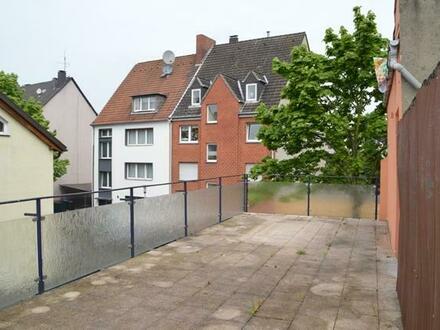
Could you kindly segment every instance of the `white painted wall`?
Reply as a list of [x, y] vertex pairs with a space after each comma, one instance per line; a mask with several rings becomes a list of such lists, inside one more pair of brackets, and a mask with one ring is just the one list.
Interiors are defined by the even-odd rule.
[[67, 146], [68, 151], [64, 153], [61, 158], [69, 160], [70, 164], [67, 169], [67, 174], [56, 181], [54, 185], [54, 194], [60, 194], [59, 184], [80, 184], [92, 182], [92, 128], [90, 125], [96, 117], [94, 112], [75, 85], [71, 80], [67, 85], [52, 98], [44, 107], [44, 115], [50, 122], [50, 129], [58, 131], [56, 137]]
[[[170, 169], [170, 124], [168, 121], [152, 122], [98, 126], [94, 126], [94, 190], [99, 190], [99, 170], [98, 166], [99, 156], [99, 129], [112, 128], [112, 189], [153, 184], [171, 182]], [[125, 129], [135, 129], [137, 128], [153, 128], [154, 140], [154, 144], [146, 146], [125, 146]], [[125, 177], [125, 163], [153, 163], [153, 180], [127, 180]], [[145, 196], [156, 196], [170, 193], [170, 185], [155, 187], [148, 188]], [[115, 203], [130, 193], [127, 189], [123, 191], [114, 192], [112, 198]], [[135, 195], [140, 196], [144, 196], [143, 189], [135, 189]]]

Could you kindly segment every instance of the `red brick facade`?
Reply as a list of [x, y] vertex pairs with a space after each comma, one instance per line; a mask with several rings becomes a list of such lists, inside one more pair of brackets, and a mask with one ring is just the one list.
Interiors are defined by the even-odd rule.
[[[239, 117], [240, 104], [234, 94], [221, 76], [218, 77], [208, 91], [201, 103], [201, 120], [177, 120], [172, 122], [172, 181], [179, 181], [179, 163], [198, 163], [198, 179], [230, 175], [243, 174], [247, 164], [259, 163], [263, 157], [270, 155], [270, 151], [260, 143], [246, 143], [247, 124], [256, 122], [254, 117]], [[180, 127], [185, 125], [197, 125], [199, 129], [198, 143], [190, 144], [179, 143]], [[218, 113], [217, 123], [207, 123], [207, 106], [211, 104], [216, 104]], [[217, 163], [207, 162], [207, 143], [217, 144]], [[190, 184], [189, 189], [205, 186], [205, 182]]]

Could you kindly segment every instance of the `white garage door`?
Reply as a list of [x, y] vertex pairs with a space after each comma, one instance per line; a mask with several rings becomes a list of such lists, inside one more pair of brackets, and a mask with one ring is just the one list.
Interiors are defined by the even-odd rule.
[[182, 180], [197, 180], [198, 178], [198, 164], [196, 163], [180, 163], [179, 166], [179, 179]]

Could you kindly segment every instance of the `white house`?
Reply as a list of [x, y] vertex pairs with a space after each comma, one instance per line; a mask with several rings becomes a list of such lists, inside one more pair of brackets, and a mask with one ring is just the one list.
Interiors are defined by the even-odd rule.
[[[111, 193], [104, 191], [109, 189], [166, 183], [171, 181], [171, 124], [169, 118], [214, 41], [203, 35], [197, 35], [197, 54], [175, 57], [171, 54], [164, 59], [142, 62], [135, 65], [122, 82], [93, 123], [94, 158], [93, 177], [93, 190], [104, 190], [98, 197], [98, 204], [104, 204], [119, 201], [128, 197], [129, 191], [118, 191]], [[155, 196], [169, 193], [172, 188], [168, 185], [148, 188], [145, 192], [142, 188], [135, 190], [135, 196]]]
[[95, 119], [97, 115], [91, 104], [73, 77], [66, 77], [66, 71], [58, 71], [57, 77], [45, 82], [24, 85], [25, 96], [28, 98], [32, 97], [42, 103], [44, 115], [50, 122], [50, 129], [56, 132], [56, 137], [64, 143], [67, 147], [68, 151], [63, 154], [62, 159], [69, 159], [69, 165], [66, 174], [54, 182], [54, 194], [60, 194], [83, 191], [89, 191], [92, 187], [92, 128], [90, 125]]

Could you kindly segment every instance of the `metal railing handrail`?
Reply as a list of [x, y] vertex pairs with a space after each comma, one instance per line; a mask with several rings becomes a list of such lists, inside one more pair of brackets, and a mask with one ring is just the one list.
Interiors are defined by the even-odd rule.
[[97, 194], [105, 192], [109, 192], [126, 190], [142, 188], [147, 188], [170, 185], [182, 184], [185, 182], [189, 183], [206, 181], [211, 180], [217, 180], [221, 178], [244, 177], [245, 174], [235, 174], [237, 175], [232, 175], [206, 178], [202, 179], [186, 180], [173, 181], [164, 183], [150, 184], [144, 185], [130, 186], [119, 188], [101, 189], [96, 191], [92, 191], [72, 193], [58, 195], [46, 196], [31, 197], [27, 198], [14, 200], [0, 201], [0, 205], [11, 204], [25, 202], [34, 201], [38, 199], [41, 200], [68, 197]]

